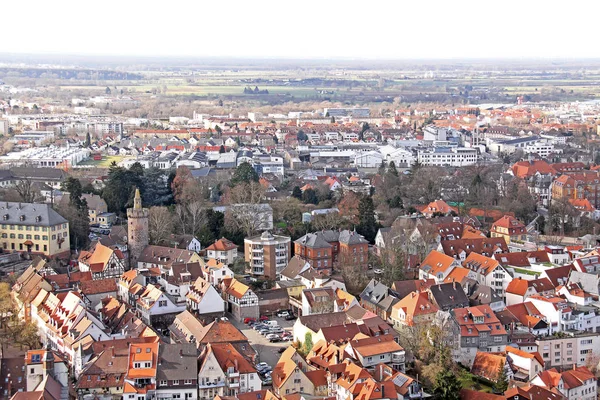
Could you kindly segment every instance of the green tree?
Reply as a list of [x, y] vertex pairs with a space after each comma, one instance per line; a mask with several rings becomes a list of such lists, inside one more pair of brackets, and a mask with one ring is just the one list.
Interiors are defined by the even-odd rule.
[[313, 346], [312, 334], [310, 332], [306, 332], [305, 337], [305, 338], [302, 349], [304, 354], [310, 354], [308, 353], [312, 350]]
[[297, 133], [297, 139], [299, 142], [303, 142], [308, 140], [308, 137], [304, 131], [300, 129]]
[[224, 145], [221, 145], [219, 149], [219, 153], [222, 154], [226, 152]]
[[91, 144], [91, 138], [89, 130], [86, 134], [86, 139], [84, 145], [85, 147], [89, 147]]
[[243, 162], [237, 167], [230, 181], [230, 185], [234, 186], [241, 183], [247, 183], [252, 181], [257, 182], [259, 181], [259, 176], [252, 166], [247, 162]]
[[316, 193], [314, 189], [308, 188], [302, 194], [302, 201], [306, 204], [313, 204], [315, 205], [319, 203], [319, 201]]
[[302, 192], [299, 186], [295, 186], [292, 191], [292, 197], [293, 197], [300, 200], [302, 199]]
[[359, 222], [357, 228], [358, 233], [364, 236], [369, 242], [373, 243], [379, 227], [376, 221], [373, 200], [371, 196], [363, 196], [360, 200], [358, 206], [358, 216]]
[[497, 380], [494, 385], [493, 388], [494, 393], [503, 394], [508, 388], [508, 378], [504, 364], [503, 364], [499, 366], [499, 367]]
[[460, 400], [460, 394], [461, 386], [455, 374], [451, 370], [446, 368], [439, 372], [436, 379], [433, 392], [437, 400]]
[[391, 175], [398, 177], [398, 172], [395, 165], [394, 161], [389, 162], [388, 171]]

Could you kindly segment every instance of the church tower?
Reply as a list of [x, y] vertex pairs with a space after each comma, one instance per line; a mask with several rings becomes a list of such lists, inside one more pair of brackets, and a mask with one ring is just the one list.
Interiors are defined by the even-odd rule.
[[139, 189], [136, 189], [133, 208], [127, 209], [128, 227], [128, 246], [130, 261], [130, 269], [134, 269], [137, 268], [137, 261], [143, 250], [149, 243], [148, 221], [149, 213], [148, 209], [142, 207], [142, 202]]

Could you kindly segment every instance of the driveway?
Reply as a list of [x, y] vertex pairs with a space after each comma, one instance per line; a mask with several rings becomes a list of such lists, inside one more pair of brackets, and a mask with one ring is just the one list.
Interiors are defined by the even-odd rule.
[[[257, 353], [259, 362], [265, 362], [274, 368], [280, 357], [278, 350], [283, 347], [288, 347], [293, 342], [280, 342], [272, 343], [259, 333], [241, 322], [236, 321], [230, 318], [230, 320], [248, 339], [250, 343]], [[276, 321], [285, 331], [292, 332], [292, 327], [296, 320], [286, 321], [285, 319], [276, 317], [272, 319]]]

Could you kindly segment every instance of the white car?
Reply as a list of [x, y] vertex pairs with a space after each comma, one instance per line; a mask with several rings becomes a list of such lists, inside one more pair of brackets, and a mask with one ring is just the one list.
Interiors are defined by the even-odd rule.
[[381, 269], [374, 269], [374, 273], [377, 274], [383, 274], [383, 270]]
[[290, 315], [288, 311], [286, 310], [284, 311], [280, 311], [277, 313], [277, 317], [284, 318]]

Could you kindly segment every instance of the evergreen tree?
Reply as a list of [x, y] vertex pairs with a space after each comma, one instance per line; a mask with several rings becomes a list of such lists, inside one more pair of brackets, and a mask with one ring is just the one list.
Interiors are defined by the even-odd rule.
[[292, 197], [293, 197], [300, 200], [302, 199], [302, 192], [299, 186], [295, 186], [292, 191]]
[[219, 153], [222, 154], [226, 152], [224, 145], [221, 145], [219, 149]]
[[305, 190], [302, 194], [302, 201], [307, 204], [313, 204], [315, 205], [319, 203], [319, 201], [316, 193], [315, 190], [309, 188]]
[[499, 394], [503, 394], [508, 388], [508, 378], [504, 364], [502, 364], [499, 368], [498, 373], [498, 377], [496, 382], [493, 387], [493, 392]]
[[397, 177], [398, 176], [398, 172], [395, 165], [394, 161], [391, 161], [389, 165], [388, 170], [391, 174]]
[[435, 398], [439, 400], [460, 400], [460, 393], [461, 387], [460, 383], [455, 375], [451, 370], [445, 368], [440, 372], [439, 372], [436, 378], [433, 392], [436, 397]]
[[369, 242], [373, 243], [378, 229], [378, 225], [375, 218], [375, 211], [372, 196], [363, 196], [359, 202], [358, 207], [358, 211], [359, 223], [357, 227], [357, 232], [364, 236]]
[[385, 160], [382, 160], [382, 162], [379, 167], [378, 172], [379, 175], [382, 176], [385, 174], [386, 170], [386, 165]]
[[89, 147], [91, 144], [91, 138], [89, 130], [86, 134], [86, 139], [84, 145], [85, 147]]
[[243, 162], [237, 167], [232, 178], [231, 177], [230, 184], [234, 186], [241, 183], [248, 183], [252, 181], [257, 182], [260, 180], [258, 174], [251, 165], [247, 162]]

